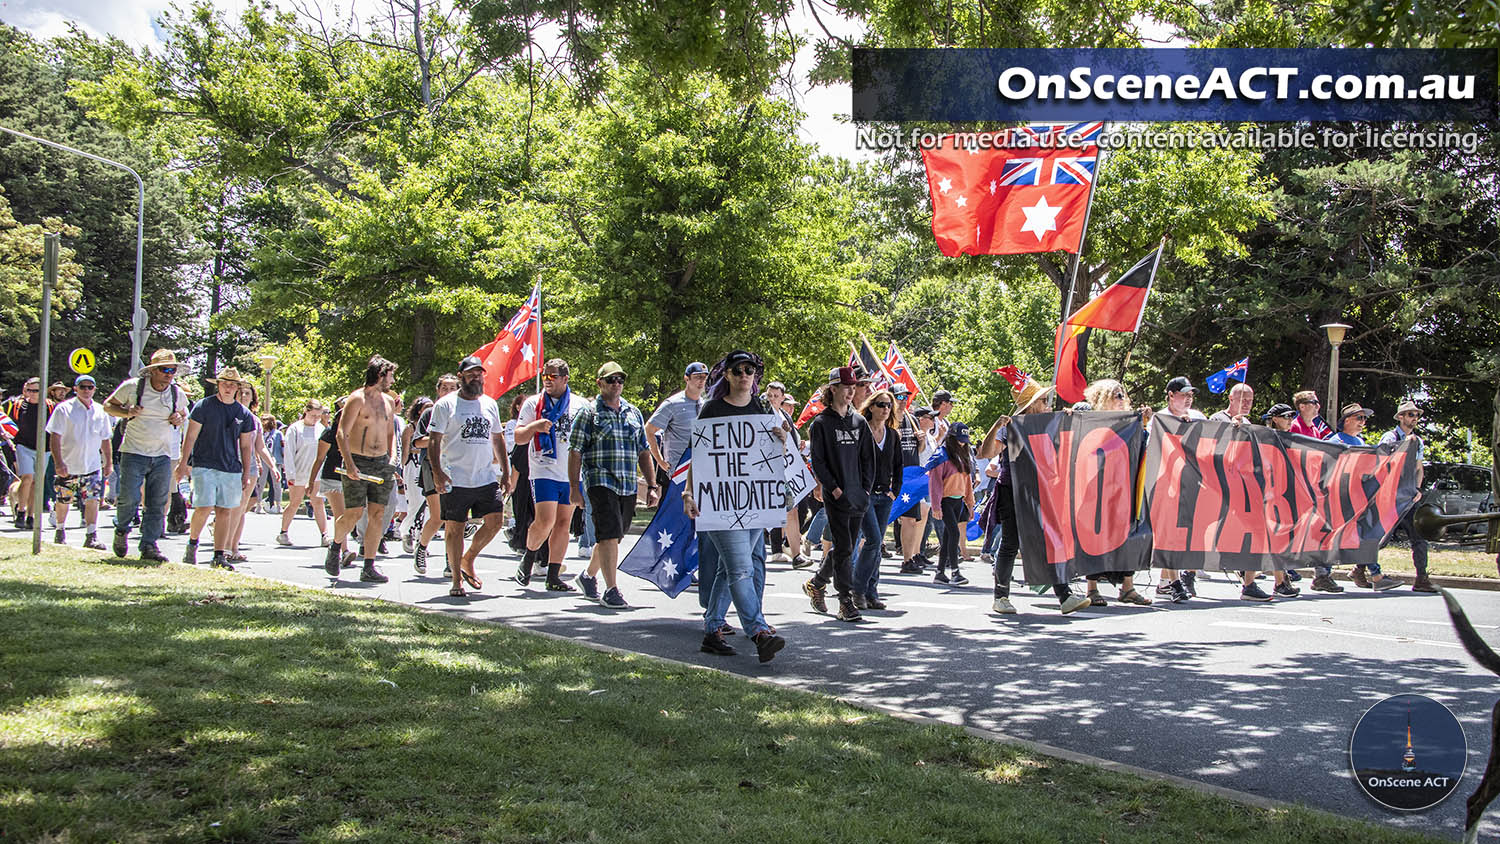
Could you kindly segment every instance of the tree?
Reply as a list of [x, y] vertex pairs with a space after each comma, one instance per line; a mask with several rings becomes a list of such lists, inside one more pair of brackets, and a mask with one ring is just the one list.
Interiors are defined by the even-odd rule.
[[[78, 230], [56, 218], [49, 218], [38, 224], [22, 225], [15, 220], [4, 192], [0, 187], [0, 341], [11, 347], [21, 345], [39, 327], [43, 281], [44, 235], [49, 232], [57, 232], [71, 239], [78, 237]], [[76, 306], [82, 295], [80, 280], [82, 269], [72, 248], [63, 245], [59, 251], [58, 283], [53, 292], [52, 304], [54, 325], [63, 313]], [[36, 358], [26, 361], [17, 355], [6, 369], [12, 372], [33, 372]]]

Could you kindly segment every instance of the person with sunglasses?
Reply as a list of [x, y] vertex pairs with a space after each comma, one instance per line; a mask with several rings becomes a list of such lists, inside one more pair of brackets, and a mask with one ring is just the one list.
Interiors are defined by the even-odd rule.
[[1382, 436], [1378, 444], [1395, 447], [1408, 438], [1416, 440], [1416, 453], [1414, 457], [1417, 468], [1416, 488], [1418, 492], [1415, 500], [1402, 518], [1401, 523], [1405, 528], [1409, 539], [1416, 576], [1411, 587], [1413, 592], [1436, 593], [1437, 589], [1431, 582], [1427, 573], [1429, 544], [1414, 525], [1414, 516], [1420, 502], [1424, 474], [1422, 441], [1415, 429], [1422, 419], [1422, 412], [1415, 403], [1408, 399], [1400, 404], [1394, 418], [1398, 425]]
[[853, 601], [856, 609], [883, 610], [888, 607], [878, 596], [879, 569], [883, 536], [894, 503], [902, 488], [903, 474], [903, 459], [899, 428], [894, 417], [898, 403], [892, 391], [883, 389], [875, 392], [859, 410], [867, 421], [875, 448], [875, 466], [869, 506], [865, 509], [861, 525], [862, 544], [853, 568]]
[[605, 589], [598, 599], [603, 607], [617, 609], [628, 607], [617, 585], [618, 546], [633, 518], [637, 500], [638, 474], [648, 482], [647, 507], [656, 505], [660, 494], [646, 437], [644, 415], [622, 395], [627, 375], [619, 364], [611, 360], [600, 367], [595, 380], [599, 392], [593, 402], [579, 409], [568, 438], [568, 471], [570, 491], [580, 499], [587, 493], [593, 514], [596, 542], [586, 573], [578, 576], [586, 595], [597, 590], [597, 577], [602, 573]]
[[139, 554], [142, 561], [167, 562], [157, 542], [166, 534], [166, 515], [173, 487], [173, 465], [180, 455], [183, 426], [187, 420], [190, 402], [186, 391], [174, 381], [180, 366], [172, 350], [162, 349], [155, 352], [137, 377], [124, 380], [101, 404], [105, 413], [120, 420], [123, 428], [119, 459], [120, 487], [115, 515], [113, 551], [117, 557], [125, 557], [129, 549], [129, 532], [139, 509], [141, 513]]
[[[573, 591], [561, 578], [562, 562], [568, 545], [572, 513], [581, 502], [570, 495], [567, 450], [572, 424], [582, 402], [575, 402], [569, 386], [570, 368], [565, 359], [553, 358], [545, 362], [542, 375], [543, 391], [525, 401], [518, 416], [514, 435], [516, 444], [528, 444], [526, 456], [533, 507], [533, 518], [525, 539], [525, 550], [515, 576], [516, 582], [524, 587], [529, 585], [535, 564], [542, 561], [546, 567], [546, 586], [549, 591]], [[590, 592], [591, 582], [580, 578], [580, 586], [588, 599], [598, 600], [597, 588]]]
[[95, 378], [84, 373], [75, 380], [76, 395], [58, 404], [48, 421], [46, 430], [51, 437], [50, 445], [57, 474], [57, 498], [55, 505], [56, 530], [54, 540], [55, 544], [65, 544], [65, 524], [70, 502], [75, 500], [83, 512], [86, 535], [84, 547], [95, 550], [106, 550], [96, 537], [99, 500], [103, 493], [104, 479], [113, 470], [110, 443], [113, 427], [110, 417], [94, 399], [96, 392]]
[[35, 514], [29, 512], [33, 502], [32, 487], [35, 476], [36, 448], [38, 426], [45, 426], [54, 406], [52, 401], [42, 399], [40, 378], [34, 377], [23, 383], [22, 393], [5, 404], [4, 411], [18, 427], [18, 432], [12, 437], [16, 453], [16, 473], [19, 479], [14, 506], [15, 517], [14, 526], [19, 529], [29, 529], [35, 527]]
[[831, 579], [838, 593], [839, 610], [836, 616], [841, 621], [858, 622], [863, 618], [853, 601], [852, 556], [875, 480], [876, 464], [875, 449], [868, 422], [853, 408], [852, 401], [858, 381], [854, 368], [846, 366], [832, 369], [825, 389], [824, 408], [813, 420], [808, 436], [813, 474], [822, 487], [828, 527], [833, 539], [833, 551], [825, 556], [818, 572], [802, 587], [816, 612], [827, 613], [825, 590]]

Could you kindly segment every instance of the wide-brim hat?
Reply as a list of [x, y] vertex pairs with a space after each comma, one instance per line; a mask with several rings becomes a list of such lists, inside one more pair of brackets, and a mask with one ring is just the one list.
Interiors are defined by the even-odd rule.
[[181, 365], [175, 356], [174, 352], [168, 349], [158, 349], [152, 356], [150, 362], [141, 368], [142, 372], [157, 368], [172, 366], [181, 368]]
[[215, 378], [205, 378], [205, 382], [216, 384], [221, 381], [228, 381], [238, 383], [248, 383], [246, 379], [241, 375], [235, 367], [224, 367]]
[[1028, 379], [1024, 386], [1018, 389], [1014, 388], [1012, 390], [1015, 407], [1009, 415], [1015, 416], [1038, 400], [1048, 397], [1054, 390], [1054, 386], [1041, 384], [1033, 380]]
[[1352, 416], [1358, 415], [1368, 417], [1373, 415], [1374, 411], [1368, 408], [1365, 408], [1355, 402], [1354, 404], [1345, 405], [1339, 417], [1340, 423]]
[[1401, 403], [1392, 418], [1397, 418], [1405, 413], [1412, 412], [1421, 413], [1421, 409], [1413, 402], [1409, 400]]

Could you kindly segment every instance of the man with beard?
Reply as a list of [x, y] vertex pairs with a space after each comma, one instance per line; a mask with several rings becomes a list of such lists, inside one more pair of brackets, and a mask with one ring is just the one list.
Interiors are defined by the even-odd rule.
[[[504, 525], [504, 496], [509, 490], [509, 469], [501, 418], [495, 400], [484, 394], [484, 365], [477, 356], [467, 356], [459, 365], [460, 389], [441, 398], [434, 404], [429, 431], [428, 453], [435, 484], [440, 494], [441, 517], [444, 522], [445, 548], [451, 574], [450, 596], [463, 597], [465, 593], [460, 578], [476, 591], [483, 586], [473, 567], [479, 553]], [[466, 553], [463, 547], [465, 522], [472, 516], [484, 520]], [[494, 465], [502, 467], [498, 476]]]
[[397, 365], [379, 356], [374, 356], [368, 361], [364, 385], [346, 398], [336, 438], [344, 470], [342, 487], [345, 511], [335, 524], [333, 540], [325, 560], [325, 572], [331, 577], [337, 577], [340, 569], [340, 551], [348, 535], [368, 509], [368, 530], [361, 536], [364, 566], [359, 579], [364, 582], [385, 583], [389, 578], [376, 569], [374, 563], [385, 521], [384, 512], [394, 486], [395, 466], [390, 460], [395, 450], [396, 400], [387, 395], [394, 381]]

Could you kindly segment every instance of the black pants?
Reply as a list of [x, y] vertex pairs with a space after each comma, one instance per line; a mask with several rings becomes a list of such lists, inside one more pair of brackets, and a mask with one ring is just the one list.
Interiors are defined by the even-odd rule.
[[938, 568], [939, 573], [949, 569], [956, 573], [959, 571], [960, 545], [965, 534], [969, 513], [964, 498], [944, 497], [941, 501], [941, 514], [944, 526], [940, 541]]
[[528, 450], [530, 445], [518, 444], [511, 452], [511, 466], [519, 469], [519, 484], [512, 494], [511, 499], [514, 523], [507, 541], [512, 549], [524, 553], [526, 549], [526, 537], [535, 512], [529, 480]]
[[852, 558], [855, 541], [859, 536], [864, 515], [863, 509], [852, 511], [837, 507], [827, 507], [828, 519], [827, 523], [833, 546], [832, 552], [824, 559], [821, 567], [813, 579], [814, 585], [821, 588], [827, 585], [831, 578], [840, 601], [850, 600], [852, 585]]
[[1001, 533], [999, 547], [994, 562], [994, 597], [1008, 597], [1016, 559], [1019, 549], [1019, 542], [1012, 487], [1008, 484], [996, 486], [998, 523]]

